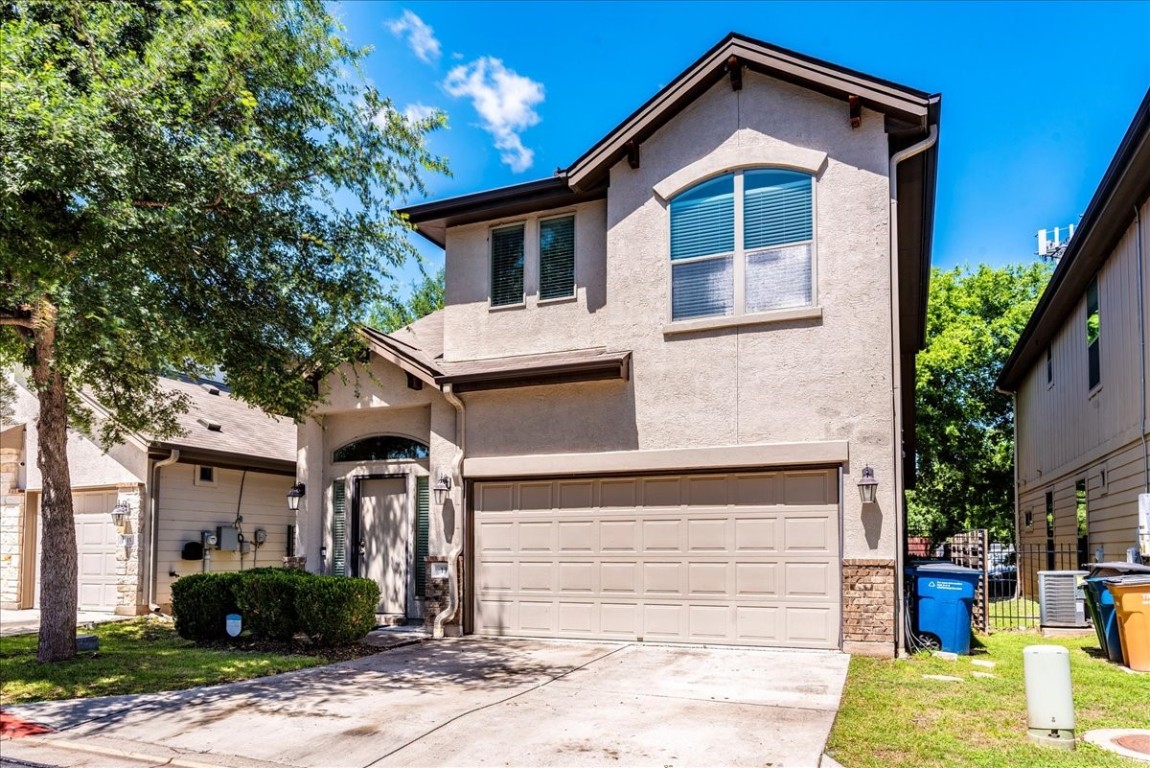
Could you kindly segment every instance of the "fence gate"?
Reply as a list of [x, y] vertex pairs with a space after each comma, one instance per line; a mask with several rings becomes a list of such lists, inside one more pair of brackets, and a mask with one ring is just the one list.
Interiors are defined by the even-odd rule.
[[945, 547], [946, 557], [954, 564], [979, 570], [982, 575], [975, 593], [975, 599], [972, 614], [972, 623], [975, 629], [985, 633], [989, 630], [988, 555], [988, 531], [983, 528], [952, 535], [946, 540]]

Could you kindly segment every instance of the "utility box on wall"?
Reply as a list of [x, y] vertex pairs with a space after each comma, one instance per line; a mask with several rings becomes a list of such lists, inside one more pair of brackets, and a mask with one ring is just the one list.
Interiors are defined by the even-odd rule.
[[217, 542], [216, 549], [223, 551], [235, 551], [239, 550], [238, 532], [236, 528], [232, 526], [220, 526], [216, 528]]

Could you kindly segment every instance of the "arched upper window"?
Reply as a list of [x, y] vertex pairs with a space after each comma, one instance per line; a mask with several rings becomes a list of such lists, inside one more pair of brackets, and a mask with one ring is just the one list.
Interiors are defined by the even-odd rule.
[[[670, 201], [672, 282], [672, 320], [747, 314], [787, 308], [806, 306], [812, 304], [813, 180], [809, 174], [781, 169], [750, 169], [717, 176], [685, 190]], [[736, 212], [741, 213], [742, 227], [736, 227]]]
[[429, 451], [427, 445], [407, 437], [392, 435], [378, 435], [354, 441], [335, 450], [333, 456], [334, 462], [353, 462], [386, 461], [418, 459], [428, 459]]

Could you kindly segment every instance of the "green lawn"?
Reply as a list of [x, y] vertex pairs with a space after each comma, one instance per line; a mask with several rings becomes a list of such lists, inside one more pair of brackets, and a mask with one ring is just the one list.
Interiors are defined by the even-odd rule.
[[[902, 766], [962, 766], [1058, 768], [1062, 766], [1110, 766], [1129, 768], [1137, 763], [1080, 742], [1075, 753], [1040, 747], [1028, 741], [1022, 650], [1030, 644], [1057, 644], [1069, 649], [1078, 736], [1094, 728], [1150, 728], [1150, 674], [1133, 674], [1096, 656], [1098, 643], [1094, 636], [1065, 639], [1044, 638], [1034, 633], [1007, 632], [979, 637], [973, 655], [952, 662], [921, 654], [907, 660], [883, 660], [853, 657], [842, 702], [826, 751], [846, 768]], [[961, 678], [961, 682], [927, 680], [923, 675], [947, 675]], [[974, 659], [994, 661], [993, 670], [971, 664]], [[978, 678], [973, 671], [994, 673], [995, 678]]]
[[324, 664], [325, 660], [319, 657], [292, 654], [200, 648], [176, 635], [170, 623], [156, 620], [141, 619], [124, 622], [103, 624], [90, 631], [100, 638], [100, 651], [80, 654], [70, 661], [41, 665], [35, 658], [37, 638], [35, 634], [0, 637], [0, 700], [5, 706], [36, 701], [177, 690], [206, 685], [244, 680]]

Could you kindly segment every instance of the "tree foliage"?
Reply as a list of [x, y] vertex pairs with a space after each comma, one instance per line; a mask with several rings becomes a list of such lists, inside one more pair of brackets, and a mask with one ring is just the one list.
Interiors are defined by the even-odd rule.
[[[422, 188], [421, 174], [446, 170], [424, 145], [425, 134], [442, 124], [442, 115], [409, 121], [358, 74], [364, 51], [349, 48], [321, 0], [150, 0], [106, 2], [17, 0], [0, 6], [0, 150], [0, 359], [29, 366], [40, 402], [41, 456], [44, 478], [45, 572], [71, 570], [72, 604], [57, 611], [46, 580], [44, 604], [56, 614], [74, 609], [75, 563], [48, 563], [73, 524], [62, 433], [66, 410], [75, 422], [89, 417], [78, 394], [83, 390], [101, 405], [100, 435], [107, 444], [131, 432], [170, 435], [182, 403], [158, 390], [156, 372], [202, 373], [218, 363], [237, 397], [274, 412], [299, 418], [316, 396], [310, 378], [348, 358], [357, 343], [353, 325], [363, 303], [379, 296], [381, 280], [411, 251], [391, 202]], [[41, 660], [71, 655], [65, 648], [46, 655], [41, 632]]]
[[932, 270], [928, 309], [926, 348], [917, 357], [916, 405], [917, 409], [916, 489], [908, 492], [908, 529], [912, 535], [929, 535], [936, 541], [951, 533], [972, 528], [987, 528], [999, 540], [1010, 540], [1013, 528], [1013, 415], [1011, 399], [995, 390], [995, 382], [1048, 281], [1051, 269], [1045, 261], [1022, 265], [1010, 265], [996, 269], [982, 264], [975, 269]]
[[385, 332], [391, 332], [405, 326], [442, 308], [444, 304], [444, 269], [440, 268], [435, 274], [421, 273], [421, 278], [412, 285], [410, 294], [406, 299], [402, 297], [397, 287], [393, 287], [368, 313], [367, 324], [372, 327]]

